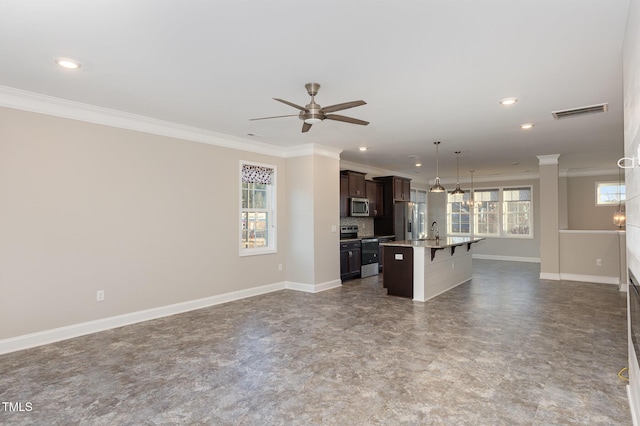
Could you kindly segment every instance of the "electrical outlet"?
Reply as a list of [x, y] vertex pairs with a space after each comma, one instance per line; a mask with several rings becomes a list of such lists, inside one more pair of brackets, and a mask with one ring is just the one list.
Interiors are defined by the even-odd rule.
[[337, 227], [336, 225], [332, 225], [331, 227], [331, 231], [332, 233], [336, 233], [337, 231]]
[[596, 259], [596, 266], [602, 266], [602, 259]]
[[281, 264], [278, 265], [278, 270], [281, 271], [283, 270], [283, 265]]
[[96, 301], [104, 301], [104, 290], [100, 290], [98, 291], [97, 292]]

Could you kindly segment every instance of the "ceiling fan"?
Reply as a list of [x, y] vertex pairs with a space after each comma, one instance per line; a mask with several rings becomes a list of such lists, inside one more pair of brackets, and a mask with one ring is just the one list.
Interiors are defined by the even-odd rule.
[[251, 121], [286, 117], [297, 116], [304, 121], [302, 128], [302, 132], [308, 132], [312, 125], [320, 122], [326, 119], [361, 125], [368, 125], [370, 122], [336, 114], [329, 114], [334, 112], [367, 104], [362, 100], [354, 101], [323, 107], [315, 102], [315, 97], [321, 85], [317, 83], [308, 83], [304, 86], [311, 97], [311, 102], [304, 107], [295, 104], [285, 100], [277, 98], [273, 99], [300, 110], [298, 114], [285, 115], [250, 119]]

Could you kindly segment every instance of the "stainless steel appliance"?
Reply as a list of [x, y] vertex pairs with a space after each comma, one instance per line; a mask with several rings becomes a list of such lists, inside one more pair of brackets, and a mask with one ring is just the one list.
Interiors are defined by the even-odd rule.
[[424, 231], [418, 228], [423, 227], [424, 222], [419, 219], [419, 212], [415, 203], [411, 202], [394, 202], [394, 222], [395, 236], [397, 241], [404, 240], [415, 240], [421, 238], [420, 234]]
[[[360, 262], [360, 277], [363, 278], [379, 274], [379, 242], [378, 238], [371, 237], [358, 239], [358, 225], [342, 225], [340, 228], [340, 238], [342, 242], [358, 240], [360, 251], [359, 250]], [[345, 259], [346, 264], [349, 259]]]
[[358, 235], [358, 226], [356, 225], [341, 225], [340, 228], [340, 240], [356, 239], [358, 238], [357, 233]]
[[361, 241], [361, 278], [363, 278], [379, 274], [379, 265], [378, 261], [379, 249], [379, 242], [378, 238], [363, 238]]
[[350, 198], [350, 216], [356, 216], [354, 217], [362, 216], [366, 217], [369, 216], [369, 200], [364, 198]]

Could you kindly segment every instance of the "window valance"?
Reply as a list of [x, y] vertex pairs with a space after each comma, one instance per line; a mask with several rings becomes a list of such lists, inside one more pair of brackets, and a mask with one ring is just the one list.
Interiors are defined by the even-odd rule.
[[269, 167], [259, 166], [246, 164], [242, 164], [242, 182], [245, 183], [273, 184], [274, 169]]

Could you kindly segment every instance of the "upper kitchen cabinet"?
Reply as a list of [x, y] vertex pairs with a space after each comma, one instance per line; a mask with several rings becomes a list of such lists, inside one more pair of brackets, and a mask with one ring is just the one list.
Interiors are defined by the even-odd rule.
[[410, 201], [410, 179], [405, 178], [396, 176], [387, 176], [383, 177], [377, 177], [373, 179], [382, 183], [385, 188], [391, 191], [390, 198], [393, 201]]
[[345, 171], [341, 171], [341, 176], [346, 176], [348, 180], [348, 192], [347, 190], [348, 197], [364, 198], [366, 193], [365, 178], [365, 173], [363, 173], [347, 170], [343, 170]]
[[374, 218], [383, 216], [383, 185], [379, 182], [366, 180], [365, 183], [366, 193], [366, 197], [369, 201], [369, 216]]
[[341, 174], [340, 177], [340, 217], [346, 217], [349, 215], [348, 202], [348, 176]]

